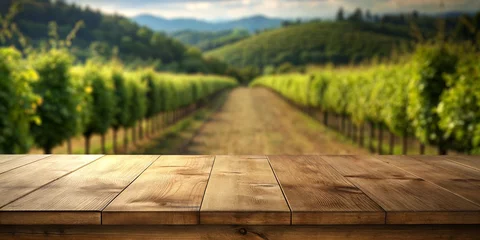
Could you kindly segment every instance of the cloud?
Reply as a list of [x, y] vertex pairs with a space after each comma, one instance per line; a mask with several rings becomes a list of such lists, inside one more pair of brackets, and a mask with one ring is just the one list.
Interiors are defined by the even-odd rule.
[[470, 11], [473, 9], [480, 9], [480, 0], [443, 0], [443, 5], [440, 5], [440, 0], [66, 0], [85, 6], [87, 5], [93, 8], [97, 8], [108, 13], [118, 13], [129, 16], [133, 16], [138, 14], [147, 13], [170, 18], [181, 17], [190, 17], [202, 19], [225, 19], [238, 18], [251, 15], [262, 14], [268, 16], [286, 18], [310, 17], [330, 18], [334, 16], [339, 7], [343, 7], [347, 12], [359, 7], [363, 9], [368, 9], [375, 13], [407, 12], [414, 10], [431, 13], [446, 11]]

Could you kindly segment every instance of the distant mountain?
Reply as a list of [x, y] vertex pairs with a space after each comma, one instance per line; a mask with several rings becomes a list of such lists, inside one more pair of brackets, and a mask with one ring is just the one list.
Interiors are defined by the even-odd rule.
[[280, 27], [282, 23], [283, 19], [275, 18], [270, 18], [259, 15], [243, 18], [237, 20], [217, 22], [210, 22], [189, 18], [168, 19], [156, 16], [145, 14], [133, 17], [132, 20], [141, 25], [144, 25], [157, 31], [172, 32], [188, 30], [201, 31], [219, 31], [237, 29], [241, 28], [253, 32], [260, 30]]

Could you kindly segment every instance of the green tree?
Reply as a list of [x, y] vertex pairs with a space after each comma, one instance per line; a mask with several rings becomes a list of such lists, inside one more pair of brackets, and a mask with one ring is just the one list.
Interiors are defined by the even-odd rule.
[[145, 85], [139, 79], [139, 73], [128, 73], [129, 80], [126, 87], [131, 91], [130, 95], [130, 99], [128, 107], [129, 115], [128, 121], [126, 126], [131, 126], [132, 130], [132, 139], [134, 144], [136, 141], [136, 133], [135, 124], [143, 119], [146, 113], [147, 109], [147, 102]]
[[38, 107], [37, 112], [41, 120], [41, 125], [32, 124], [32, 134], [37, 145], [43, 149], [46, 154], [51, 153], [53, 148], [61, 143], [70, 137], [74, 136], [78, 128], [77, 123], [78, 112], [77, 109], [78, 104], [75, 97], [76, 92], [70, 77], [69, 72], [72, 62], [72, 57], [66, 50], [60, 49], [53, 49], [46, 51], [37, 53], [32, 55], [30, 60], [39, 75], [39, 81], [32, 84], [35, 93], [42, 97], [43, 101], [42, 105]]
[[90, 154], [90, 139], [93, 134], [100, 134], [102, 138], [101, 145], [102, 153], [105, 153], [105, 134], [111, 126], [114, 121], [115, 111], [115, 100], [112, 83], [106, 71], [95, 65], [95, 63], [89, 62], [85, 68], [84, 78], [85, 84], [92, 87], [92, 112], [84, 130], [83, 134], [85, 138], [85, 150], [86, 154]]
[[343, 8], [339, 8], [339, 10], [337, 12], [336, 17], [336, 21], [341, 21], [345, 20], [344, 13], [344, 12]]
[[40, 124], [40, 119], [35, 115], [38, 105], [41, 104], [41, 98], [34, 94], [30, 84], [38, 80], [38, 74], [32, 69], [30, 69], [21, 56], [20, 52], [13, 48], [0, 48], [0, 117], [0, 146], [0, 153], [23, 153], [27, 152], [32, 144], [33, 140], [30, 134], [30, 123], [33, 121], [36, 125]]
[[119, 68], [121, 66], [112, 66], [111, 73], [111, 77], [113, 81], [114, 91], [114, 115], [112, 124], [113, 132], [113, 149], [114, 153], [117, 153], [117, 134], [119, 129], [126, 126], [128, 122], [129, 115], [129, 111], [127, 111], [129, 104], [129, 95], [126, 83], [126, 80], [122, 72]]
[[447, 143], [443, 132], [439, 127], [439, 117], [436, 110], [442, 94], [447, 87], [444, 74], [454, 73], [457, 64], [458, 58], [452, 50], [450, 46], [442, 44], [443, 45], [425, 46], [419, 46], [415, 54], [415, 60], [417, 63], [418, 76], [414, 78], [410, 83], [409, 90], [409, 99], [408, 113], [414, 128], [415, 134], [420, 141], [424, 143], [433, 143], [438, 146], [439, 154], [446, 154], [447, 150]]
[[363, 21], [363, 14], [361, 9], [360, 8], [356, 8], [352, 14], [348, 18], [349, 21], [354, 21], [359, 22]]
[[478, 57], [471, 48], [461, 51], [463, 57], [459, 63], [457, 73], [446, 75], [446, 80], [449, 87], [441, 96], [441, 102], [438, 104], [437, 111], [440, 118], [439, 125], [442, 130], [445, 131], [446, 136], [455, 139], [455, 148], [464, 152], [478, 154], [480, 153], [480, 66], [478, 63]]

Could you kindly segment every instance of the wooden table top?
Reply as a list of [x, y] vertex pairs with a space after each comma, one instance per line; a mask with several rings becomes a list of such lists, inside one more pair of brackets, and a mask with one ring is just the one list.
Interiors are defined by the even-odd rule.
[[60, 224], [65, 225], [186, 225], [209, 224], [248, 225], [308, 225], [395, 224], [480, 224], [480, 156], [342, 156], [338, 155], [318, 156], [182, 156], [133, 155], [0, 155], [0, 225]]

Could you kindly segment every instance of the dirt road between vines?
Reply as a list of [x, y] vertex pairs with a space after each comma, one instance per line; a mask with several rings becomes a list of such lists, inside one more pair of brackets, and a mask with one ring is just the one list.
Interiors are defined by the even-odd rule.
[[184, 154], [234, 154], [239, 155], [258, 154], [369, 154], [364, 150], [344, 142], [339, 135], [294, 107], [273, 92], [263, 88], [247, 88], [243, 87], [232, 90], [221, 108], [210, 116], [194, 136], [184, 150]]

